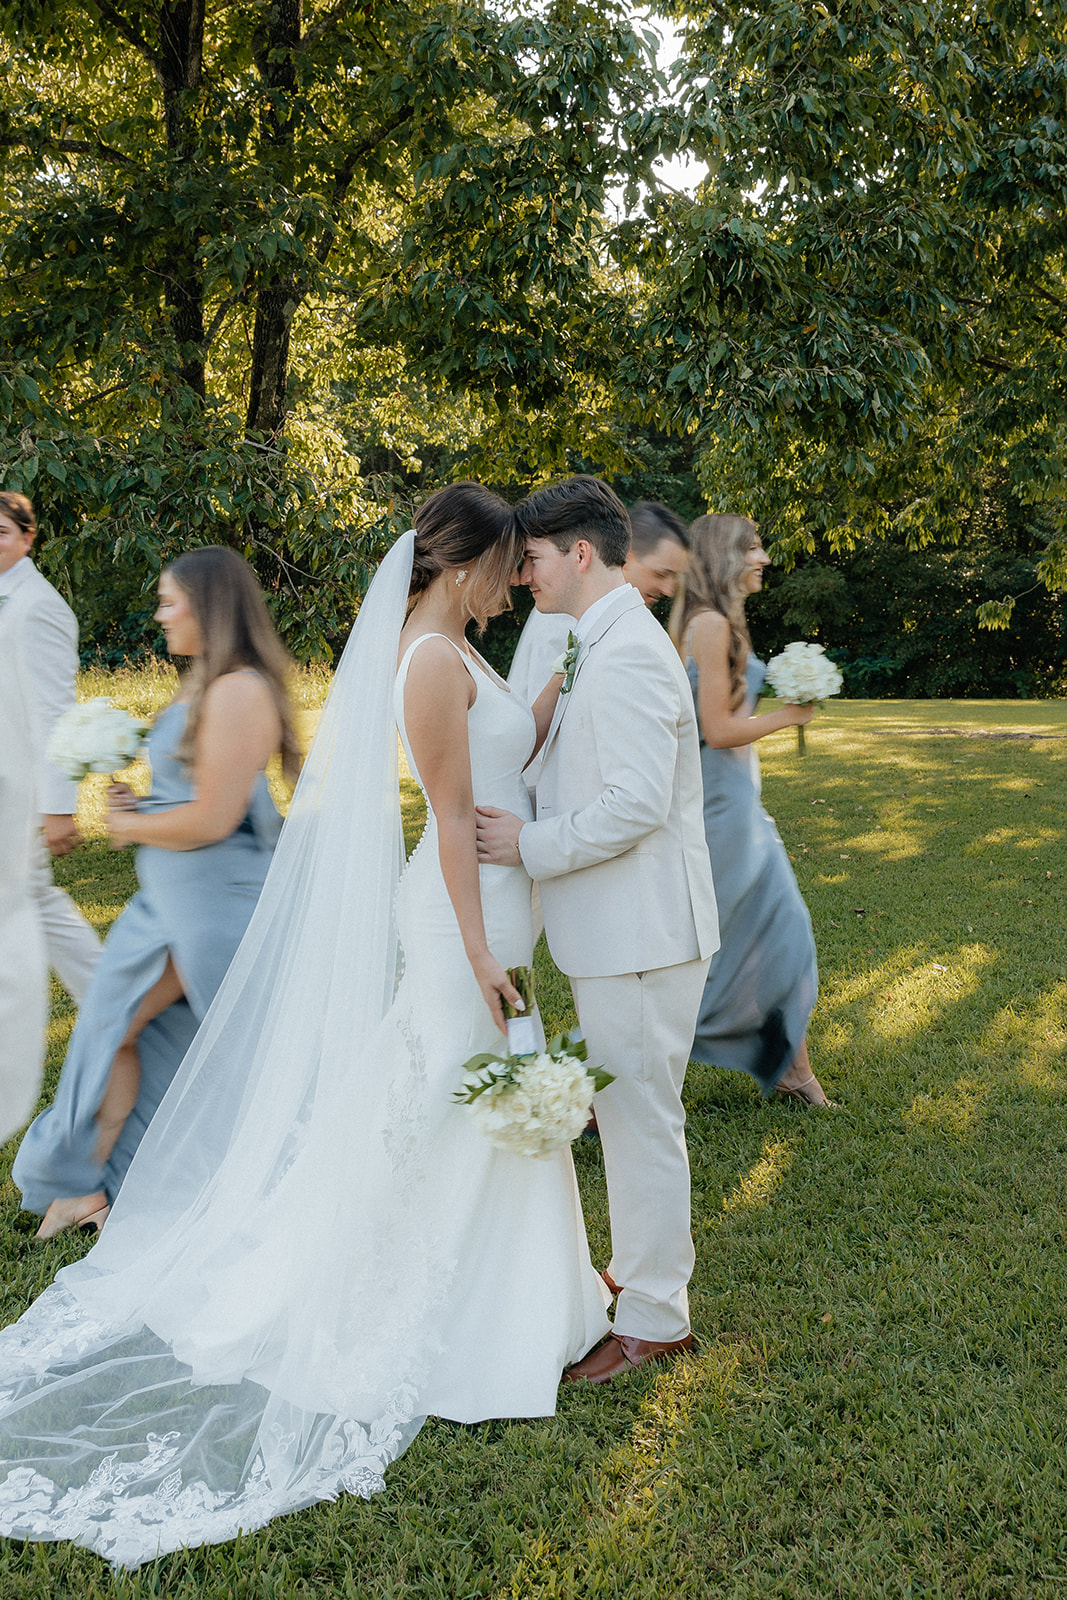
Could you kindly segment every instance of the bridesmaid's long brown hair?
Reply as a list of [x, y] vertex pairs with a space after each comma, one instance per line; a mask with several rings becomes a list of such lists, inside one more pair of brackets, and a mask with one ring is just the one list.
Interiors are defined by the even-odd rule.
[[728, 657], [731, 711], [738, 709], [745, 697], [745, 670], [751, 644], [744, 612], [746, 555], [758, 542], [758, 524], [743, 516], [711, 514], [698, 517], [690, 527], [691, 552], [687, 570], [680, 582], [671, 613], [669, 631], [679, 653], [685, 658], [689, 625], [698, 613], [711, 610], [725, 617], [730, 629]]
[[193, 765], [197, 730], [205, 692], [218, 677], [245, 667], [256, 670], [270, 689], [281, 724], [280, 758], [286, 778], [294, 782], [299, 772], [301, 757], [294, 729], [287, 684], [291, 662], [269, 616], [258, 582], [249, 564], [233, 550], [215, 545], [185, 552], [165, 569], [186, 595], [201, 635], [202, 651], [194, 660], [186, 679], [191, 690], [188, 715], [177, 753], [182, 762]]

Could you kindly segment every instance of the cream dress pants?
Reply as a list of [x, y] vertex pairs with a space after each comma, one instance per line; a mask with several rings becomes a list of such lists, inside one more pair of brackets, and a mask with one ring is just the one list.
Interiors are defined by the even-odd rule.
[[605, 1162], [612, 1238], [611, 1279], [622, 1288], [614, 1323], [614, 1332], [651, 1341], [675, 1341], [689, 1333], [687, 1286], [694, 1262], [690, 1214], [690, 1181], [681, 1093], [709, 962], [705, 959], [635, 974], [601, 978], [571, 978], [571, 985], [591, 1064], [602, 1064], [617, 1080], [596, 1096], [594, 1103]]
[[79, 1004], [101, 951], [101, 941], [68, 894], [54, 883], [51, 857], [40, 833], [36, 832], [30, 858], [30, 888], [42, 929], [48, 962], [73, 1000]]

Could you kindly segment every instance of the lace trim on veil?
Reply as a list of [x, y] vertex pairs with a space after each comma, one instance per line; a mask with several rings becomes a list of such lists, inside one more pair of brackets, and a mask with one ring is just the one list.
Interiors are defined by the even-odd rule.
[[[318, 1431], [313, 1465], [302, 1480], [275, 1489], [264, 1450], [256, 1450], [234, 1490], [211, 1489], [201, 1476], [185, 1480], [180, 1462], [190, 1443], [177, 1428], [160, 1434], [150, 1429], [102, 1455], [82, 1482], [66, 1484], [33, 1466], [13, 1467], [0, 1485], [0, 1523], [7, 1534], [36, 1540], [70, 1540], [96, 1551], [117, 1567], [132, 1566], [181, 1547], [222, 1541], [261, 1527], [277, 1515], [346, 1492], [366, 1498], [382, 1490], [384, 1469], [401, 1453], [423, 1419], [413, 1417], [414, 1389], [399, 1390], [370, 1427], [336, 1417]], [[16, 1389], [36, 1391], [49, 1366], [51, 1376], [122, 1338], [122, 1330], [106, 1328], [86, 1315], [66, 1289], [48, 1289], [18, 1324], [0, 1333], [0, 1357], [7, 1368], [23, 1365], [23, 1383], [2, 1392], [0, 1403], [7, 1407], [17, 1398]], [[273, 1452], [283, 1457], [292, 1453], [298, 1434], [275, 1421], [270, 1429]]]

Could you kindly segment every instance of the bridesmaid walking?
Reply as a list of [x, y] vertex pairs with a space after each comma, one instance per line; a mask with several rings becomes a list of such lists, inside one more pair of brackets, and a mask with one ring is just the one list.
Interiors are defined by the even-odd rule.
[[295, 779], [299, 758], [285, 683], [288, 661], [249, 565], [231, 549], [209, 547], [182, 554], [160, 577], [157, 613], [170, 653], [192, 662], [173, 701], [159, 713], [147, 743], [153, 787], [142, 800], [123, 784], [110, 788], [107, 824], [113, 847], [136, 845], [139, 888], [113, 926], [80, 1008], [53, 1105], [40, 1113], [24, 1136], [12, 1170], [26, 1210], [45, 1216], [36, 1237], [47, 1240], [71, 1225], [102, 1226], [139, 1143], [215, 995], [254, 909], [282, 823], [263, 774], [271, 755], [280, 750], [285, 776]]
[[806, 1032], [817, 993], [817, 965], [811, 921], [774, 822], [761, 805], [757, 739], [811, 720], [811, 706], [787, 705], [770, 713], [753, 714], [766, 669], [752, 653], [744, 611], [745, 599], [762, 588], [762, 570], [769, 562], [754, 522], [741, 516], [705, 515], [692, 523], [690, 563], [671, 616], [671, 634], [690, 676], [700, 726], [706, 832], [719, 910], [721, 947], [711, 963], [691, 1054], [695, 1059], [751, 1074], [765, 1094], [775, 1089], [814, 1107], [829, 1104], [809, 1061]]

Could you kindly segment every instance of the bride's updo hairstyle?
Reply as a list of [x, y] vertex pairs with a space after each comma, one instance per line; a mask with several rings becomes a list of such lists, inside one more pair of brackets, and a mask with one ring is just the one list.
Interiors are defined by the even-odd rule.
[[691, 547], [687, 571], [680, 581], [670, 618], [669, 633], [683, 659], [687, 649], [689, 625], [695, 615], [708, 610], [717, 612], [728, 621], [730, 633], [728, 659], [731, 689], [731, 709], [737, 709], [745, 697], [745, 669], [750, 649], [750, 640], [744, 612], [746, 556], [759, 542], [758, 525], [744, 516], [711, 514], [698, 517], [689, 528]]
[[194, 762], [196, 733], [205, 693], [218, 677], [242, 668], [253, 668], [267, 684], [279, 715], [282, 731], [280, 750], [283, 772], [293, 782], [299, 773], [301, 757], [294, 729], [287, 685], [291, 660], [272, 623], [260, 588], [250, 565], [232, 549], [210, 545], [183, 553], [165, 569], [186, 596], [200, 633], [202, 650], [193, 660], [187, 679], [191, 689], [188, 716], [177, 754], [189, 766]]
[[465, 605], [481, 632], [490, 618], [511, 607], [511, 587], [524, 553], [524, 539], [516, 524], [511, 507], [498, 494], [470, 480], [453, 483], [435, 491], [418, 509], [413, 520], [415, 534], [410, 595], [415, 600], [442, 572], [467, 573], [462, 580]]

